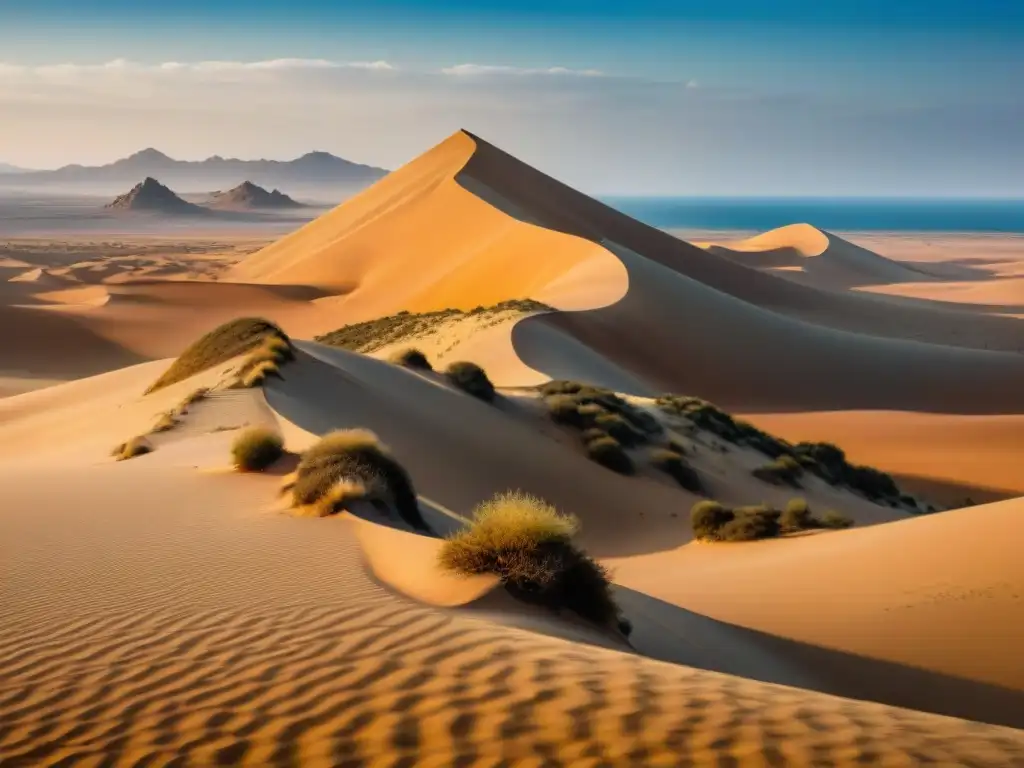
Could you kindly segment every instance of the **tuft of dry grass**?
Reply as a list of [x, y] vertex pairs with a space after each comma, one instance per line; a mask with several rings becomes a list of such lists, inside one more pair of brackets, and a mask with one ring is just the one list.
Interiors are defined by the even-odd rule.
[[391, 356], [390, 361], [395, 364], [410, 368], [419, 370], [432, 371], [433, 368], [426, 355], [418, 349], [410, 347], [399, 351]]
[[271, 360], [261, 360], [250, 367], [240, 376], [239, 383], [242, 388], [253, 388], [263, 386], [268, 378], [275, 376], [278, 378], [284, 378], [281, 374], [277, 363]]
[[189, 407], [206, 398], [210, 392], [209, 388], [203, 387], [196, 389], [183, 399], [176, 410], [180, 413], [185, 412]]
[[347, 510], [356, 502], [378, 498], [380, 493], [379, 489], [368, 487], [365, 483], [358, 480], [343, 479], [337, 482], [311, 507], [317, 516], [324, 517], [335, 515]]
[[791, 456], [786, 455], [780, 457], [769, 463], [757, 468], [752, 471], [753, 476], [765, 482], [776, 485], [789, 485], [796, 488], [800, 487], [799, 478], [803, 472], [801, 464]]
[[568, 609], [597, 624], [625, 631], [625, 626], [612, 596], [607, 571], [572, 543], [572, 537], [578, 530], [578, 521], [574, 517], [561, 514], [551, 505], [539, 498], [520, 492], [507, 492], [476, 507], [470, 526], [448, 538], [439, 553], [439, 565], [446, 570], [463, 575], [495, 574], [516, 597], [555, 609]]
[[257, 348], [271, 339], [278, 339], [290, 348], [288, 337], [277, 325], [263, 318], [239, 318], [217, 327], [189, 346], [147, 390], [147, 394], [188, 378]]
[[853, 520], [849, 517], [833, 510], [828, 510], [821, 515], [820, 523], [821, 527], [832, 529], [845, 529], [853, 526]]
[[174, 428], [179, 423], [175, 412], [169, 411], [162, 414], [153, 426], [151, 431], [157, 433], [168, 431]]
[[111, 454], [117, 461], [121, 461], [133, 458], [152, 452], [154, 448], [150, 442], [143, 436], [136, 436], [114, 448]]
[[635, 465], [620, 443], [610, 436], [596, 438], [586, 444], [587, 456], [592, 460], [611, 470], [624, 475], [631, 475], [635, 473]]
[[302, 454], [293, 479], [288, 489], [291, 493], [294, 507], [318, 507], [329, 502], [325, 501], [340, 483], [361, 484], [369, 497], [392, 502], [399, 515], [412, 526], [420, 530], [429, 530], [420, 513], [415, 491], [408, 473], [372, 432], [358, 430], [338, 430], [327, 434]]
[[231, 452], [234, 465], [239, 471], [248, 472], [254, 472], [261, 471], [269, 467], [283, 455], [283, 440], [280, 434], [273, 430], [262, 427], [252, 427], [245, 430], [236, 437], [231, 448]]

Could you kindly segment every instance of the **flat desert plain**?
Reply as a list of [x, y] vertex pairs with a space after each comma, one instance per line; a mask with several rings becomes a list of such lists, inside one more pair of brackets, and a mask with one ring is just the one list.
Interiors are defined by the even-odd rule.
[[[355, 197], [294, 231], [157, 232], [34, 230], [0, 242], [0, 547], [0, 766], [505, 766], [854, 765], [1024, 766], [1024, 500], [1024, 246], [1014, 237], [834, 234], [803, 223], [748, 237], [676, 236], [646, 226], [548, 177], [471, 134], [459, 132]], [[504, 572], [466, 575], [441, 567], [449, 538], [474, 529], [477, 505], [509, 490], [534, 495], [579, 522], [572, 545], [608, 570], [618, 621], [596, 622], [565, 592], [562, 605], [528, 594]], [[384, 477], [384, 490], [313, 515], [290, 505], [324, 434], [369, 429], [404, 470], [410, 495]], [[232, 446], [252, 427], [280, 436], [286, 454], [260, 471], [237, 471]], [[710, 500], [730, 524], [696, 531], [691, 508]], [[457, 373], [478, 364], [496, 391]], [[429, 364], [394, 361], [409, 346], [422, 351]], [[789, 526], [800, 508], [820, 523]], [[275, 343], [280, 356], [254, 364]], [[342, 476], [331, 492], [355, 487]]]

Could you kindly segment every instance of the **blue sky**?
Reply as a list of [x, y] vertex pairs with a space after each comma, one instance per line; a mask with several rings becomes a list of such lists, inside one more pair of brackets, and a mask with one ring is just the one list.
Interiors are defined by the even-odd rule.
[[[0, 161], [46, 167], [68, 162], [103, 162], [151, 144], [183, 158], [220, 154], [283, 156], [317, 147], [392, 168], [462, 126], [580, 187], [607, 193], [1024, 195], [1024, 3], [1019, 0], [828, 0], [625, 2], [566, 0], [503, 2], [381, 0], [363, 3], [241, 0], [177, 0], [171, 3], [77, 0], [0, 1], [0, 97]], [[389, 69], [337, 68], [331, 79], [313, 66], [239, 71], [233, 82], [158, 69], [168, 63], [232, 62], [239, 65], [286, 59], [339, 64], [386, 62]], [[56, 120], [82, 125], [75, 144], [54, 141]], [[53, 75], [53, 65], [79, 67], [74, 83]], [[475, 78], [440, 74], [460, 65], [476, 65]], [[132, 64], [117, 70], [95, 68], [116, 59]], [[319, 110], [319, 128], [309, 125], [312, 110]], [[224, 105], [234, 105], [234, 123]]]

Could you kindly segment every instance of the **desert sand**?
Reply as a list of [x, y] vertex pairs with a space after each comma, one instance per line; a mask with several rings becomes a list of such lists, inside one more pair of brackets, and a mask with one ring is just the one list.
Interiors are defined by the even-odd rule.
[[[952, 268], [966, 256], [901, 261], [803, 224], [739, 243], [693, 244], [641, 224], [555, 181], [470, 134], [461, 131], [338, 208], [270, 244], [227, 237], [114, 255], [109, 245], [70, 246], [60, 260], [37, 241], [6, 244], [0, 298], [10, 338], [0, 368], [11, 394], [0, 398], [0, 541], [5, 542], [0, 645], [0, 765], [748, 765], [1024, 765], [1024, 684], [1018, 656], [1024, 633], [1024, 569], [1019, 564], [1024, 428], [1024, 329], [1003, 286], [1024, 256], [1008, 248], [971, 279], [980, 286], [970, 302], [951, 301], [942, 285], [968, 279]], [[751, 476], [765, 456], [667, 420], [711, 497], [728, 504], [784, 503], [797, 492], [814, 507], [848, 514], [855, 527], [755, 542], [711, 544], [694, 541], [688, 518], [697, 496], [646, 468], [629, 478], [589, 461], [571, 436], [548, 420], [530, 386], [562, 377], [612, 388], [654, 413], [652, 396], [668, 391], [704, 397], [783, 438], [834, 441], [853, 459], [892, 472], [906, 489], [943, 510], [915, 515], [810, 476], [798, 492]], [[581, 520], [580, 546], [612, 569], [616, 599], [634, 628], [628, 638], [515, 600], [490, 578], [453, 579], [435, 565], [440, 538], [464, 525], [478, 503], [509, 488], [534, 493]], [[247, 475], [230, 470], [229, 447], [239, 429], [255, 424], [277, 429], [296, 453], [333, 428], [364, 427], [377, 433], [412, 476], [430, 536], [363, 509], [324, 519], [288, 515], [277, 493], [285, 467]], [[470, 398], [433, 373], [412, 371], [385, 361], [405, 341], [392, 339], [363, 354], [313, 341], [320, 333], [404, 311], [466, 310], [527, 297], [551, 309], [471, 315], [428, 325], [410, 339], [436, 362], [476, 360], [500, 389], [495, 405]], [[227, 361], [148, 395], [143, 393], [189, 343], [219, 323], [244, 315], [266, 315], [295, 339], [298, 356], [260, 389], [224, 389], [240, 360]], [[156, 420], [199, 387], [214, 388], [166, 431], [149, 433]], [[147, 432], [155, 451], [121, 463], [109, 457], [113, 445]]]

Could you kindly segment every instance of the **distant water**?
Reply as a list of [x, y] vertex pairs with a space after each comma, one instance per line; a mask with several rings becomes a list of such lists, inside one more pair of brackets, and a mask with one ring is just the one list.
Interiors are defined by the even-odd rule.
[[826, 230], [855, 231], [1024, 233], [1024, 200], [884, 199], [849, 198], [843, 199], [813, 198], [657, 198], [603, 198], [605, 203], [652, 226], [665, 229], [742, 230], [767, 230], [793, 223], [805, 222]]

